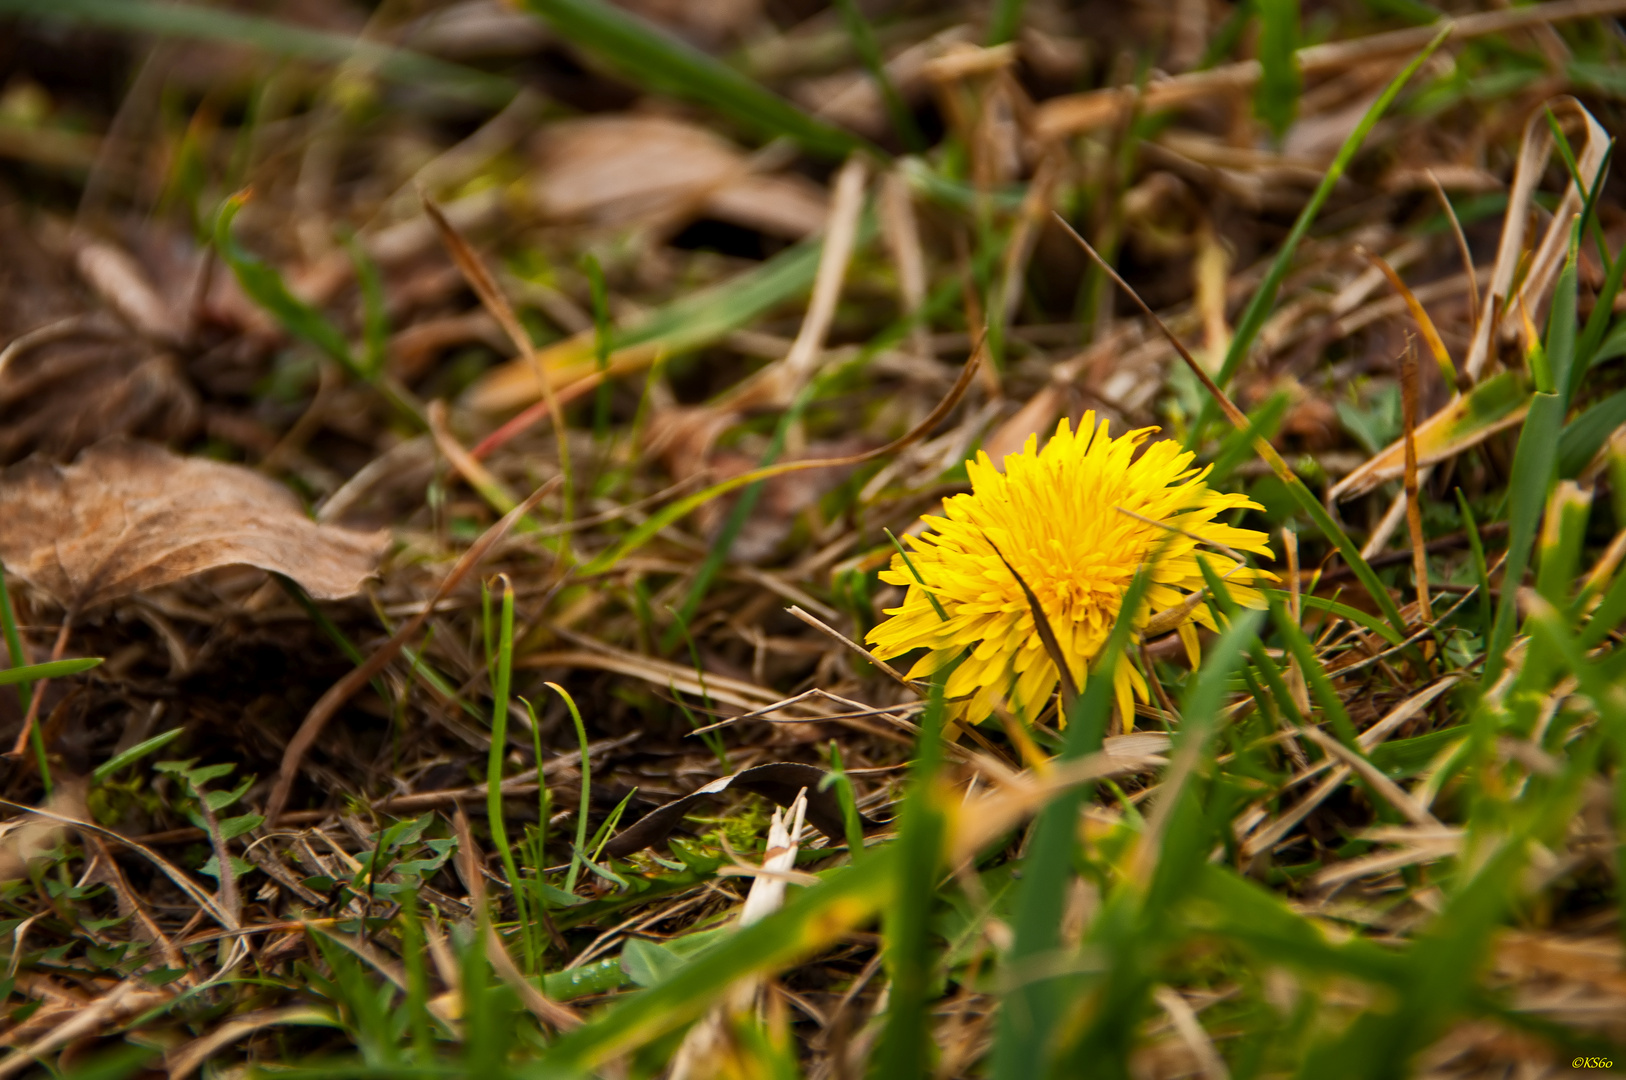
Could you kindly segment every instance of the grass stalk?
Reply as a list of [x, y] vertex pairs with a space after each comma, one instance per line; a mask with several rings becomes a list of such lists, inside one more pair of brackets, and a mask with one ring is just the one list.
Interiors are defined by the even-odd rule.
[[503, 808], [502, 778], [507, 746], [507, 721], [513, 665], [514, 629], [514, 592], [512, 582], [505, 574], [500, 579], [502, 590], [491, 725], [491, 742], [488, 755], [486, 800], [489, 828], [507, 877], [514, 900], [528, 969], [536, 972], [539, 961], [527, 908], [524, 885], [509, 841]]
[[576, 835], [571, 863], [567, 875], [564, 891], [568, 893], [574, 892], [581, 867], [581, 861], [587, 845], [587, 832], [590, 807], [591, 767], [589, 744], [583, 720], [574, 700], [564, 688], [550, 681], [547, 686], [558, 694], [564, 701], [573, 721], [578, 739], [580, 751], [580, 795], [576, 826]]

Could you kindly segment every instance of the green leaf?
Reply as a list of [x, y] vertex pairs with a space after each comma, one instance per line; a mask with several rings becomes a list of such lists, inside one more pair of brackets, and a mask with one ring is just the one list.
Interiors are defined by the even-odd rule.
[[[207, 792], [204, 797], [211, 810], [218, 812], [230, 806], [242, 798], [257, 778], [251, 775], [243, 779], [234, 790]], [[199, 770], [193, 774], [212, 772], [220, 767], [216, 766], [206, 770]], [[194, 779], [194, 788], [201, 789], [203, 781]]]
[[234, 839], [259, 827], [264, 823], [264, 817], [257, 814], [249, 814], [219, 820], [220, 839], [227, 840]]
[[1484, 684], [1492, 686], [1504, 667], [1518, 617], [1517, 595], [1529, 563], [1530, 553], [1547, 504], [1557, 466], [1567, 404], [1567, 390], [1573, 350], [1577, 300], [1573, 283], [1576, 270], [1578, 238], [1572, 229], [1570, 253], [1560, 280], [1569, 279], [1572, 285], [1566, 289], [1557, 288], [1549, 315], [1548, 345], [1555, 391], [1535, 394], [1515, 451], [1508, 499], [1509, 527], [1503, 582], [1491, 639], [1487, 644]]
[[623, 948], [620, 960], [621, 968], [632, 981], [642, 987], [650, 987], [662, 982], [676, 972], [683, 964], [683, 959], [663, 945], [634, 937]]
[[600, 0], [524, 0], [523, 6], [546, 20], [562, 37], [610, 62], [623, 75], [644, 88], [701, 102], [764, 137], [790, 137], [811, 153], [837, 159], [863, 149], [882, 157], [886, 155], [858, 137], [816, 119], [738, 71], [622, 9]]
[[1626, 319], [1622, 319], [1611, 327], [1591, 357], [1590, 364], [1594, 366], [1626, 355]]
[[[231, 859], [231, 865], [234, 875], [240, 878], [250, 873], [255, 869], [253, 865], [234, 855]], [[199, 869], [199, 873], [218, 879], [220, 878], [220, 868], [218, 856], [211, 855], [208, 861]]]
[[[0, 563], [0, 635], [5, 643], [8, 665], [22, 665], [27, 655], [23, 648], [14, 610], [6, 580], [5, 567]], [[19, 676], [15, 682], [20, 708], [26, 714], [31, 704], [31, 680], [26, 676]], [[48, 776], [48, 772], [41, 773]]]

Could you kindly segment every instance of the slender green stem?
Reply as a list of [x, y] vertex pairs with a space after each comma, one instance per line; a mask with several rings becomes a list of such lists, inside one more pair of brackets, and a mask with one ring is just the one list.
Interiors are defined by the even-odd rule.
[[894, 129], [912, 154], [927, 150], [926, 143], [907, 106], [885, 67], [884, 58], [872, 27], [859, 9], [856, 0], [836, 0], [836, 5], [854, 48], [880, 94]]
[[590, 804], [591, 767], [589, 745], [584, 723], [579, 710], [571, 695], [562, 686], [549, 682], [548, 686], [561, 696], [570, 712], [578, 738], [580, 750], [580, 795], [574, 851], [565, 886], [565, 892], [573, 892], [577, 882], [583, 857], [587, 844], [587, 830]]
[[[499, 644], [496, 657], [490, 746], [487, 771], [487, 808], [489, 829], [505, 870], [515, 902], [519, 924], [523, 929], [529, 925], [523, 886], [508, 837], [503, 812], [501, 784], [506, 747], [507, 719], [512, 671], [514, 623], [514, 593], [511, 580], [505, 575], [501, 575], [502, 593]], [[522, 932], [529, 969], [535, 971], [537, 962], [531, 934]]]
[[[3, 631], [10, 667], [27, 667], [27, 658], [23, 648], [13, 606], [7, 586], [4, 566], [0, 563], [0, 627]], [[22, 710], [26, 714], [31, 703], [32, 684], [29, 680], [17, 683], [17, 692]]]

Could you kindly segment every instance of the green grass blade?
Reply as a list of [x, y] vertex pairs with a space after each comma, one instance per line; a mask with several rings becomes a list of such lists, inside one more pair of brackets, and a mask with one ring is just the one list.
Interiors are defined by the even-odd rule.
[[1337, 549], [1345, 562], [1397, 632], [1404, 634], [1407, 625], [1392, 597], [1358, 548], [1321, 503], [1296, 475], [1289, 475], [1283, 484], [1292, 499], [1316, 525], [1318, 529]]
[[390, 328], [382, 277], [376, 263], [352, 236], [345, 240], [345, 246], [354, 267], [363, 305], [363, 334], [364, 356], [361, 373], [367, 381], [375, 380], [384, 373], [387, 360]]
[[1596, 607], [1590, 614], [1589, 619], [1580, 634], [1580, 647], [1584, 650], [1592, 649], [1602, 642], [1626, 617], [1626, 571], [1617, 574]]
[[1576, 333], [1578, 318], [1578, 270], [1580, 235], [1580, 223], [1576, 222], [1571, 233], [1569, 254], [1555, 284], [1550, 309], [1548, 327], [1543, 349], [1553, 380], [1553, 388], [1567, 408], [1573, 396], [1576, 385], [1585, 373], [1585, 368], [1576, 366]]
[[[14, 609], [7, 584], [4, 566], [0, 563], [0, 626], [8, 657], [8, 667], [15, 668], [22, 666], [28, 657], [22, 645]], [[15, 681], [21, 709], [26, 714], [31, 702], [31, 680], [25, 678]]]
[[879, 92], [894, 130], [911, 153], [923, 153], [928, 147], [912, 115], [885, 67], [885, 61], [872, 27], [857, 4], [857, 0], [836, 0], [836, 6], [856, 52]]
[[528, 967], [532, 971], [537, 970], [538, 963], [531, 923], [527, 916], [525, 890], [509, 840], [503, 810], [502, 777], [507, 748], [507, 723], [513, 663], [514, 633], [514, 589], [511, 581], [504, 574], [492, 707], [490, 743], [487, 767], [487, 805], [488, 825], [507, 877], [515, 904]]
[[[692, 584], [678, 611], [674, 624], [662, 635], [661, 648], [665, 653], [672, 649], [684, 627], [693, 620], [711, 584], [724, 567], [735, 542], [754, 511], [764, 489], [764, 482], [760, 481], [745, 487], [711, 544], [705, 558], [695, 572]], [[790, 408], [781, 415], [768, 446], [759, 459], [757, 468], [765, 468], [775, 463], [782, 452], [792, 427], [800, 420], [812, 398], [816, 383], [810, 382], [797, 396]]]
[[1552, 386], [1538, 389], [1528, 413], [1515, 452], [1509, 495], [1509, 528], [1504, 572], [1498, 606], [1485, 661], [1484, 686], [1492, 686], [1503, 670], [1518, 618], [1518, 596], [1552, 487], [1567, 407], [1566, 392], [1573, 364], [1576, 294], [1573, 284], [1576, 262], [1577, 238], [1572, 234], [1569, 258], [1561, 277], [1570, 277], [1573, 286], [1561, 292], [1555, 289], [1547, 339]]
[[1487, 561], [1477, 522], [1467, 498], [1461, 489], [1457, 487], [1456, 495], [1468, 540], [1479, 592], [1479, 609], [1480, 635], [1483, 642], [1489, 643], [1492, 629], [1491, 590]]
[[1626, 389], [1615, 393], [1588, 408], [1565, 425], [1559, 438], [1558, 459], [1558, 475], [1563, 478], [1573, 478], [1581, 473], [1618, 428], [1626, 422]]
[[1603, 285], [1600, 290], [1576, 348], [1575, 363], [1584, 370], [1591, 367], [1596, 361], [1609, 329], [1615, 302], [1626, 279], [1626, 248], [1617, 253]]
[[1356, 731], [1342, 700], [1316, 656], [1310, 641], [1279, 599], [1274, 596], [1266, 595], [1272, 618], [1289, 651], [1300, 666], [1312, 695], [1332, 726], [1334, 733], [1343, 744], [1356, 749]]
[[103, 662], [103, 658], [74, 658], [47, 662], [31, 665], [0, 670], [0, 686], [58, 678], [75, 674], [95, 668]]
[[391, 48], [372, 41], [305, 28], [271, 18], [249, 15], [196, 3], [161, 3], [154, 0], [0, 0], [0, 15], [18, 15], [98, 26], [114, 30], [250, 47], [274, 55], [333, 64], [355, 60], [390, 80], [411, 86], [426, 87], [481, 104], [495, 106], [506, 104], [519, 88], [511, 80], [413, 52]]
[[246, 190], [226, 200], [216, 217], [214, 235], [216, 248], [249, 298], [272, 315], [287, 332], [314, 345], [354, 378], [365, 381], [365, 375], [353, 356], [346, 338], [326, 316], [295, 296], [276, 269], [251, 254], [239, 244], [232, 232], [232, 223], [248, 198]]
[[[1055, 1075], [1127, 1076], [1138, 1022], [1152, 990], [1155, 958], [1163, 943], [1176, 933], [1173, 905], [1189, 891], [1190, 882], [1202, 874], [1216, 829], [1225, 823], [1208, 820], [1197, 788], [1202, 768], [1198, 761], [1211, 757], [1210, 745], [1234, 673], [1249, 642], [1256, 641], [1264, 613], [1250, 610], [1236, 619], [1215, 644], [1183, 696], [1181, 713], [1185, 721], [1176, 735], [1173, 762], [1164, 773], [1164, 787], [1154, 818], [1165, 821], [1160, 836], [1147, 835], [1142, 842], [1154, 845], [1150, 882], [1135, 876], [1111, 892], [1090, 930], [1087, 948], [1108, 960], [1104, 977], [1090, 989], [1089, 1021], [1069, 1041]], [[1175, 800], [1165, 807], [1161, 799]]]
[[1013, 40], [1019, 31], [1026, 0], [995, 0], [990, 17], [987, 45], [996, 46]]
[[[1073, 872], [1078, 812], [1093, 792], [1093, 785], [1081, 785], [1060, 794], [1040, 812], [1024, 863], [1025, 874], [1015, 901], [1013, 944], [1004, 961], [1008, 967], [1055, 950], [1059, 943], [1067, 890]], [[1028, 1080], [1042, 1074], [1062, 1011], [1063, 997], [1057, 980], [1028, 980], [1002, 997], [990, 1074], [997, 1080]], [[1072, 710], [1061, 758], [1074, 759], [1100, 749], [1114, 695], [1113, 672], [1133, 633], [1131, 617], [1120, 615]], [[1137, 573], [1124, 597], [1120, 612], [1134, 612], [1150, 583], [1150, 575], [1143, 570]]]
[[572, 696], [557, 683], [546, 684], [563, 699], [572, 718], [579, 743], [580, 761], [580, 794], [574, 852], [564, 891], [570, 893], [574, 891], [581, 867], [581, 855], [586, 849], [588, 821], [590, 808], [591, 762], [588, 738], [580, 712]]
[[819, 885], [791, 897], [781, 910], [743, 929], [678, 969], [668, 980], [598, 1014], [585, 1025], [560, 1037], [533, 1067], [513, 1070], [518, 1077], [553, 1078], [577, 1077], [696, 1018], [738, 980], [775, 971], [812, 954], [875, 917], [893, 898], [897, 877], [898, 847], [891, 846], [877, 850], [854, 866], [837, 871]]
[[[1300, 595], [1300, 602], [1303, 608], [1321, 611], [1349, 621], [1383, 638], [1391, 645], [1399, 645], [1405, 639], [1392, 628], [1367, 613], [1335, 601], [1314, 595]], [[1281, 590], [1267, 589], [1262, 592], [1280, 602], [1286, 601], [1289, 594]]]
[[1262, 74], [1256, 89], [1254, 107], [1256, 116], [1267, 126], [1278, 141], [1283, 138], [1296, 116], [1303, 81], [1297, 62], [1300, 15], [1298, 0], [1256, 0], [1260, 26], [1257, 49]]
[[[1415, 73], [1444, 41], [1450, 32], [1446, 28], [1389, 83], [1344, 142], [1310, 200], [1300, 214], [1262, 282], [1245, 309], [1215, 381], [1223, 388], [1236, 373], [1274, 304], [1277, 293], [1291, 266], [1294, 253], [1329, 196], [1374, 126]], [[1214, 420], [1218, 407], [1213, 401], [1206, 401], [1186, 445], [1199, 448], [1206, 427]]]
[[908, 1080], [931, 1076], [928, 995], [931, 976], [930, 929], [945, 823], [937, 777], [943, 757], [944, 684], [949, 672], [944, 669], [933, 680], [927, 707], [923, 713], [909, 788], [900, 811], [896, 861], [895, 901], [887, 907], [883, 925], [886, 965], [890, 980], [888, 1011], [873, 1066], [878, 1076]]
[[523, 7], [543, 18], [564, 38], [612, 63], [624, 75], [650, 89], [668, 93], [704, 104], [762, 136], [792, 138], [809, 152], [838, 159], [861, 149], [885, 156], [856, 136], [816, 119], [719, 60], [658, 29], [634, 15], [601, 0], [524, 0]]
[[[1181, 704], [1182, 725], [1174, 736], [1172, 754], [1192, 753], [1205, 758], [1213, 756], [1210, 744], [1216, 735], [1233, 676], [1250, 644], [1257, 640], [1265, 620], [1265, 612], [1247, 611], [1240, 614], [1212, 645], [1205, 650], [1202, 666], [1188, 685]], [[1186, 892], [1190, 881], [1205, 863], [1212, 838], [1207, 835], [1201, 807], [1190, 796], [1189, 783], [1171, 815], [1155, 876], [1146, 898], [1147, 910], [1157, 912]]]
[[838, 742], [832, 739], [829, 745], [829, 782], [836, 790], [843, 817], [844, 835], [848, 845], [850, 857], [855, 860], [865, 853], [864, 835], [851, 779], [845, 771], [843, 759]]
[[96, 768], [91, 775], [94, 785], [103, 783], [127, 766], [167, 745], [184, 733], [185, 728], [174, 728], [135, 745], [123, 751]]

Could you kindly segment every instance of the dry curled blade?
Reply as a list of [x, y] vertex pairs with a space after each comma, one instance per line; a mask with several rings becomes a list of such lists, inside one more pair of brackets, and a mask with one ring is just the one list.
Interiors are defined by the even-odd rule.
[[1030, 608], [1040, 640], [1059, 673], [1063, 715], [1069, 714], [1079, 694], [1078, 686], [1074, 680], [1058, 639], [1036, 595], [1023, 578], [985, 532], [984, 537], [1023, 591]]

